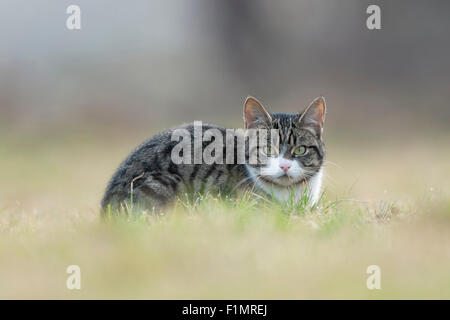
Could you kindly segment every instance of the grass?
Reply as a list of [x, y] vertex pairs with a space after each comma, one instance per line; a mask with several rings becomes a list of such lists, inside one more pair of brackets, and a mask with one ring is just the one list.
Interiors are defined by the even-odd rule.
[[[149, 298], [153, 299], [174, 298], [240, 299], [363, 298], [375, 299], [416, 298], [450, 298], [450, 187], [450, 150], [443, 150], [437, 140], [434, 145], [419, 142], [403, 143], [399, 151], [398, 145], [375, 144], [370, 148], [355, 144], [350, 146], [334, 141], [330, 141], [325, 192], [318, 206], [311, 209], [300, 203], [266, 201], [245, 193], [236, 198], [223, 198], [204, 195], [191, 201], [181, 199], [174, 208], [163, 215], [130, 215], [104, 222], [99, 215], [99, 202], [107, 180], [119, 162], [143, 137], [112, 139], [102, 135], [62, 134], [55, 135], [43, 137], [38, 135], [0, 135], [0, 298]], [[67, 290], [66, 285], [66, 268], [73, 263], [81, 267], [81, 290]], [[381, 269], [381, 290], [367, 290], [368, 265], [378, 265]], [[425, 156], [429, 164], [424, 171], [423, 160]]]

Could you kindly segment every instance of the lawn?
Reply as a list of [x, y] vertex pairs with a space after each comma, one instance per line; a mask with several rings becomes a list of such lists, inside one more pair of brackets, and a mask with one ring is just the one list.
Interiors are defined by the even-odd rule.
[[[148, 133], [138, 132], [124, 135], [89, 128], [81, 132], [63, 128], [58, 130], [10, 132], [4, 129], [0, 135], [0, 298], [97, 298], [254, 299], [367, 298], [371, 299], [420, 298], [450, 298], [450, 149], [441, 147], [448, 142], [448, 136], [426, 140], [391, 140], [387, 143], [360, 137], [355, 141], [329, 134], [324, 195], [318, 207], [310, 209], [298, 204], [278, 203], [245, 194], [233, 199], [220, 199], [207, 195], [193, 203], [180, 202], [162, 216], [128, 217], [113, 221], [103, 221], [99, 215], [99, 203], [108, 179], [119, 163]], [[69, 290], [66, 286], [68, 265], [79, 265], [81, 272], [81, 290]], [[368, 290], [366, 268], [375, 264], [381, 269], [381, 290]]]

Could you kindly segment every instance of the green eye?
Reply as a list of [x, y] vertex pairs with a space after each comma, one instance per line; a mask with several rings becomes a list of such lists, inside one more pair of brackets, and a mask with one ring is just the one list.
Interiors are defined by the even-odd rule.
[[296, 156], [300, 156], [305, 154], [307, 150], [308, 149], [304, 146], [299, 146], [301, 147], [296, 147], [293, 152]]
[[275, 152], [273, 148], [269, 146], [268, 146], [264, 149], [264, 153], [268, 156], [272, 156], [271, 155], [275, 154]]

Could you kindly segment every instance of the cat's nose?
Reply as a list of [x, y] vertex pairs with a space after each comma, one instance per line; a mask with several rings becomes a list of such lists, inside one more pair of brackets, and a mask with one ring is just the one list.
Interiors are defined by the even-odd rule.
[[287, 163], [283, 163], [285, 164], [281, 164], [279, 165], [280, 167], [285, 173], [290, 169], [291, 165]]

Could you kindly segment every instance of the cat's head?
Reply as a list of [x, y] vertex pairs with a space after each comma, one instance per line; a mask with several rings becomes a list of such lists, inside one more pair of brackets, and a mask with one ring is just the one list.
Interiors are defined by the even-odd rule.
[[[267, 112], [260, 102], [252, 97], [247, 97], [244, 106], [245, 129], [277, 129], [271, 133], [277, 133], [276, 143], [268, 143], [264, 145], [258, 145], [258, 152], [267, 155], [265, 161], [254, 164], [248, 164], [248, 168], [260, 183], [264, 183], [283, 188], [294, 186], [307, 181], [319, 172], [324, 161], [325, 149], [322, 137], [326, 108], [324, 97], [318, 97], [304, 110], [295, 114], [280, 114]], [[273, 136], [270, 141], [274, 142]]]

